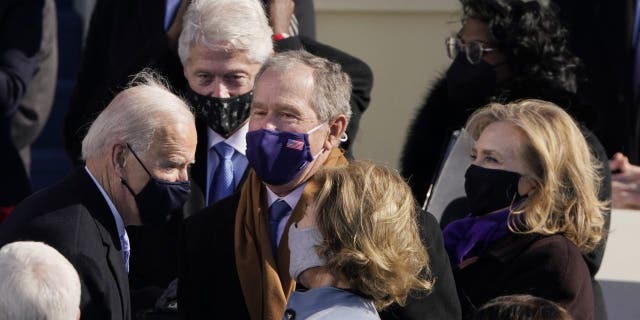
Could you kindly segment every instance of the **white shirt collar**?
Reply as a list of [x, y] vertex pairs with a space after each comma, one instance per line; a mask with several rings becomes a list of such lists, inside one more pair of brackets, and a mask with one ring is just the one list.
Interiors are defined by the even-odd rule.
[[115, 206], [106, 192], [100, 184], [93, 175], [86, 165], [84, 168], [95, 184], [103, 196], [107, 203], [115, 220], [117, 228], [118, 234], [121, 238], [126, 232], [124, 223], [122, 218]]
[[293, 210], [297, 204], [301, 196], [305, 186], [306, 186], [306, 181], [298, 186], [287, 195], [284, 197], [279, 197], [265, 185], [267, 191], [267, 195], [268, 207], [270, 207], [276, 200], [281, 199], [285, 201]]
[[209, 127], [207, 127], [208, 141], [208, 150], [209, 150], [218, 143], [223, 141], [234, 148], [238, 152], [244, 156], [246, 152], [246, 135], [248, 131], [248, 121], [244, 121], [246, 122], [234, 133], [230, 137], [226, 139], [216, 132]]

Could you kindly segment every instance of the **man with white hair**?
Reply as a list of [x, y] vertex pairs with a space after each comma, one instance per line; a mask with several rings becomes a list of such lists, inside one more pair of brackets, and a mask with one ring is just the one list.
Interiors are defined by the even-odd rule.
[[[185, 209], [186, 216], [232, 194], [244, 180], [248, 163], [245, 155], [249, 110], [253, 95], [254, 80], [261, 66], [274, 52], [274, 43], [277, 52], [304, 48], [315, 55], [338, 61], [355, 82], [356, 91], [363, 94], [349, 93], [353, 103], [352, 112], [359, 119], [361, 105], [368, 105], [368, 91], [372, 82], [361, 81], [371, 75], [365, 63], [345, 53], [307, 38], [290, 36], [285, 32], [278, 32], [290, 24], [288, 17], [281, 22], [272, 16], [273, 31], [261, 2], [257, 0], [193, 0], [185, 12], [183, 29], [178, 42], [178, 51], [188, 85], [184, 94], [196, 112], [199, 143], [196, 156], [197, 160], [192, 172], [194, 191]], [[347, 149], [352, 141], [348, 139], [343, 139], [341, 146]], [[281, 16], [292, 17], [293, 6], [289, 6], [290, 11]], [[355, 135], [355, 129], [346, 133]]]
[[0, 250], [0, 292], [5, 293], [0, 296], [0, 319], [23, 320], [39, 319], [56, 320], [74, 320], [80, 318], [80, 304], [81, 286], [77, 272], [68, 260], [56, 250], [45, 243], [30, 241], [17, 241], [3, 246]]
[[22, 240], [42, 241], [59, 250], [74, 266], [79, 273], [82, 284], [81, 310], [83, 319], [131, 319], [131, 312], [128, 276], [130, 255], [137, 255], [128, 249], [130, 245], [125, 226], [143, 224], [155, 225], [164, 223], [171, 212], [180, 209], [189, 195], [188, 167], [193, 163], [197, 139], [193, 115], [185, 102], [170, 92], [160, 79], [147, 72], [137, 75], [131, 87], [120, 92], [94, 121], [83, 141], [82, 152], [86, 165], [76, 169], [62, 181], [33, 195], [22, 202], [0, 227], [0, 245], [11, 241]]

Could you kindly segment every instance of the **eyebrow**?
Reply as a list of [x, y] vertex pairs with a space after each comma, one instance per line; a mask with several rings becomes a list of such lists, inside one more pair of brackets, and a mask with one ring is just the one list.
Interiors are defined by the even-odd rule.
[[[491, 149], [483, 149], [482, 152], [479, 152], [483, 155], [494, 155], [503, 156], [495, 150]], [[476, 154], [478, 154], [479, 153], [477, 149], [474, 147], [472, 147], [472, 152]]]
[[[295, 106], [290, 104], [282, 103], [280, 103], [276, 105], [273, 111], [286, 111], [300, 115], [302, 114], [299, 109]], [[262, 103], [260, 102], [256, 102], [255, 99], [251, 106], [251, 109], [264, 109], [268, 108]]]
[[[240, 69], [230, 69], [232, 70], [227, 70], [221, 74], [225, 74], [238, 73], [248, 74], [250, 73], [246, 70]], [[218, 73], [212, 72], [204, 67], [196, 67], [195, 69], [195, 73], [201, 73], [216, 74]]]

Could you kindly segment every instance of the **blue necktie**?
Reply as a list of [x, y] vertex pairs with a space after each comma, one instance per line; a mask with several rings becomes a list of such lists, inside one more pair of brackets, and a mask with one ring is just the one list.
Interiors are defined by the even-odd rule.
[[210, 205], [221, 199], [226, 197], [232, 194], [234, 190], [234, 174], [232, 158], [235, 152], [234, 148], [224, 142], [220, 142], [213, 147], [218, 155], [220, 160], [213, 177], [213, 180], [210, 186], [209, 199], [208, 205]]
[[282, 199], [278, 199], [270, 206], [269, 211], [269, 216], [270, 230], [272, 249], [275, 257], [277, 250], [278, 237], [277, 230], [278, 232], [278, 227], [281, 221], [291, 209], [289, 205]]
[[129, 262], [130, 252], [129, 239], [127, 234], [126, 231], [120, 237], [120, 241], [121, 245], [123, 258], [125, 265], [125, 269], [128, 274], [129, 272]]

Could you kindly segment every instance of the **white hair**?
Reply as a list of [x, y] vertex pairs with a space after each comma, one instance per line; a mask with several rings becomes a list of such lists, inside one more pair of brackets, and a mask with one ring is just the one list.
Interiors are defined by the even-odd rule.
[[148, 150], [153, 142], [156, 131], [171, 125], [180, 124], [192, 125], [195, 120], [189, 106], [180, 98], [170, 91], [164, 79], [148, 70], [144, 70], [134, 76], [131, 86], [118, 94], [100, 114], [92, 124], [82, 142], [82, 158], [85, 160], [102, 157], [106, 155], [110, 146], [121, 143], [129, 143], [134, 150], [143, 152]]
[[81, 286], [78, 274], [70, 262], [60, 253], [50, 246], [41, 242], [25, 241], [19, 241], [7, 244], [0, 249], [0, 319], [18, 319], [72, 320], [77, 318], [79, 310], [81, 291]]
[[197, 43], [214, 50], [235, 51], [244, 51], [250, 61], [261, 64], [273, 53], [273, 43], [271, 37], [273, 33], [269, 25], [262, 2], [258, 0], [194, 0], [189, 6], [183, 18], [183, 29], [180, 35], [178, 45], [178, 53], [183, 66], [189, 57], [192, 47]]

